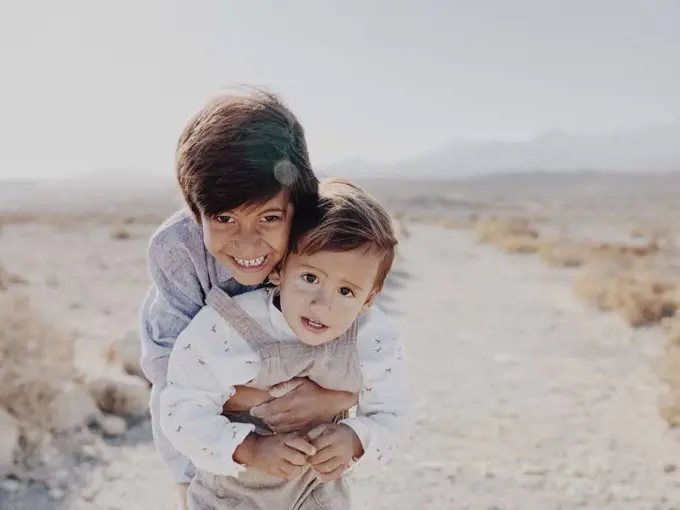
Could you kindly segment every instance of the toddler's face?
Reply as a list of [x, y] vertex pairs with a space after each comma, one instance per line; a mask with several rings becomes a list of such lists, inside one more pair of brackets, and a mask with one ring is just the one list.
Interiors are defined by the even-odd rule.
[[232, 211], [226, 211], [214, 218], [202, 217], [205, 246], [210, 254], [226, 267], [237, 281], [244, 285], [257, 285], [264, 281], [277, 263], [281, 260], [287, 250], [293, 214], [293, 208], [285, 192], [282, 192], [263, 205], [244, 206]]
[[343, 252], [321, 252], [311, 255], [291, 255], [282, 273], [280, 286], [281, 308], [285, 319], [301, 341], [309, 345], [317, 345], [325, 343], [343, 334], [359, 314], [367, 310], [374, 301], [376, 294], [373, 287], [381, 261], [380, 257], [362, 249]]

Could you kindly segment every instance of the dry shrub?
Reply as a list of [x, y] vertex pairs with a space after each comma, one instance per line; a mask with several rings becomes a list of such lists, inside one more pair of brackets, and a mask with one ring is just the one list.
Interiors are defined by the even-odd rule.
[[29, 282], [19, 275], [14, 273], [10, 273], [0, 262], [0, 291], [8, 289], [12, 285], [26, 284]]
[[120, 226], [116, 228], [111, 232], [111, 238], [115, 240], [126, 240], [131, 238], [131, 234], [124, 226]]
[[444, 219], [440, 219], [435, 223], [439, 226], [446, 229], [463, 229], [470, 228], [473, 224], [472, 222], [464, 220]]
[[662, 359], [659, 368], [659, 374], [663, 382], [667, 384], [673, 389], [680, 390], [680, 319], [674, 318], [669, 322], [672, 324], [668, 329], [668, 339], [665, 346]]
[[540, 245], [538, 239], [529, 236], [517, 235], [508, 235], [510, 236], [503, 237], [497, 240], [496, 245], [504, 251], [508, 253], [526, 254], [535, 253], [539, 250]]
[[590, 256], [590, 249], [584, 244], [567, 241], [552, 241], [550, 242], [542, 243], [538, 251], [540, 259], [548, 265], [556, 267], [575, 268], [584, 265]]
[[17, 418], [25, 432], [42, 431], [49, 427], [49, 404], [62, 389], [74, 380], [74, 339], [64, 333], [57, 330], [42, 318], [32, 307], [27, 297], [10, 291], [0, 292], [0, 386], [0, 406], [6, 409]]
[[659, 402], [659, 411], [662, 418], [672, 427], [680, 426], [680, 318], [676, 317], [663, 322], [664, 328], [668, 335], [668, 339], [658, 367], [658, 374], [663, 382], [668, 386], [669, 390], [666, 394], [662, 396]]
[[657, 240], [652, 240], [645, 244], [635, 245], [611, 243], [606, 242], [593, 244], [589, 249], [594, 256], [626, 258], [646, 257], [656, 255], [659, 251], [659, 245]]
[[605, 266], [612, 266], [617, 268], [634, 265], [636, 260], [654, 256], [659, 252], [659, 246], [655, 240], [643, 245], [633, 245], [610, 243], [597, 243], [575, 242], [567, 240], [559, 240], [543, 243], [539, 249], [539, 257], [548, 265], [559, 267], [579, 267], [593, 263]]
[[0, 261], [0, 291], [5, 290], [9, 287], [10, 281], [10, 275], [6, 269], [4, 267]]
[[639, 222], [630, 229], [630, 236], [635, 239], [646, 239], [650, 240], [667, 238], [670, 233], [669, 226], [653, 222]]
[[[675, 427], [680, 426], [680, 390], [672, 390], [661, 396], [659, 402], [659, 413], [666, 423], [671, 427]], [[680, 369], [680, 364], [676, 368]]]
[[539, 247], [538, 241], [539, 235], [538, 231], [532, 226], [530, 221], [522, 218], [486, 218], [475, 221], [474, 228], [480, 243], [493, 245], [498, 247], [509, 253], [535, 253]]
[[677, 282], [657, 269], [651, 259], [619, 255], [610, 259], [608, 264], [595, 264], [574, 281], [574, 289], [576, 294], [604, 311], [619, 311], [631, 326], [638, 327], [659, 323], [663, 318], [675, 316], [678, 305], [676, 297]]

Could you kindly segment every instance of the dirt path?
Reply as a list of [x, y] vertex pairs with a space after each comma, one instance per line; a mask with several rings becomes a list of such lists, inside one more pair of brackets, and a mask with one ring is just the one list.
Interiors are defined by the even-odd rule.
[[[672, 509], [680, 499], [680, 476], [673, 463], [680, 462], [680, 441], [667, 431], [654, 408], [659, 389], [650, 364], [661, 346], [661, 337], [654, 331], [633, 332], [615, 316], [602, 315], [582, 306], [571, 294], [568, 272], [549, 269], [529, 258], [513, 257], [476, 245], [470, 233], [417, 226], [403, 248], [403, 260], [393, 277], [383, 304], [394, 312], [407, 344], [417, 421], [413, 440], [388, 471], [357, 483], [354, 507], [367, 510], [482, 509]], [[140, 510], [173, 508], [174, 494], [149, 441], [148, 424], [135, 428], [120, 445], [110, 444], [101, 448], [106, 461], [93, 461], [78, 470], [90, 482], [59, 503], [48, 499], [44, 489], [32, 489], [22, 495], [24, 506], [0, 506], [6, 508], [65, 510], [115, 509]]]

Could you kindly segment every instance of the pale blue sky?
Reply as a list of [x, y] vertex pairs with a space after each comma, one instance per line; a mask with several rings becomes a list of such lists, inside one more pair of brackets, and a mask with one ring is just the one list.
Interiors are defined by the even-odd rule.
[[308, 0], [116, 1], [68, 0], [58, 1], [0, 0], [0, 178], [64, 175], [109, 168], [172, 173], [174, 143], [185, 121], [209, 96], [224, 87], [240, 83], [261, 85], [281, 94], [305, 125], [315, 166], [355, 157], [384, 162], [395, 161], [429, 150], [455, 138], [524, 139], [546, 129], [593, 133], [645, 126], [680, 120], [680, 2], [676, 0], [439, 0]]

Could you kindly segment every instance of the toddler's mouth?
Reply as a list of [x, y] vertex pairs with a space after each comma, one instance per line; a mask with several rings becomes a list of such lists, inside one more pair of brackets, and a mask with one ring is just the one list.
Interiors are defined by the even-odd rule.
[[320, 333], [325, 331], [329, 328], [322, 323], [313, 319], [304, 316], [300, 318], [305, 328], [311, 331], [316, 333]]

